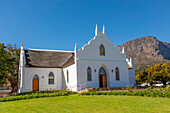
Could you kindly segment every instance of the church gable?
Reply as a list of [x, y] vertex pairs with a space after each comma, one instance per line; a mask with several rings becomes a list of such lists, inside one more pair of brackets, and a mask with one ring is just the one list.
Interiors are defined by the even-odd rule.
[[83, 47], [82, 48], [82, 49], [77, 52], [77, 57], [80, 61], [81, 59], [94, 60], [109, 60], [122, 61], [126, 61], [126, 57], [125, 54], [124, 54], [116, 47], [114, 45], [108, 38], [106, 35], [106, 32], [104, 26], [103, 27], [103, 32], [99, 32], [96, 24], [96, 29], [94, 38], [87, 43], [89, 44], [87, 44]]

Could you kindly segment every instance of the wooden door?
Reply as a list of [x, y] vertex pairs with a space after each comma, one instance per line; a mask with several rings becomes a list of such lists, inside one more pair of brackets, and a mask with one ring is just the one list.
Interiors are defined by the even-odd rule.
[[33, 91], [38, 91], [39, 89], [39, 80], [33, 80]]
[[102, 75], [103, 83], [103, 87], [107, 87], [107, 79], [106, 75]]
[[99, 75], [99, 87], [102, 88], [103, 86], [103, 79], [102, 75]]

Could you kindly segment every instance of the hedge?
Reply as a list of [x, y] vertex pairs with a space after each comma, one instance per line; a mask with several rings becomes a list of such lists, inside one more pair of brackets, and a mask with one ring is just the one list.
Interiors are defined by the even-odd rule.
[[78, 92], [68, 91], [64, 89], [60, 90], [52, 90], [38, 91], [24, 92], [16, 94], [17, 96], [21, 95], [25, 95], [38, 94], [36, 93], [40, 94], [51, 93], [63, 92], [67, 92], [69, 94], [76, 94]]
[[69, 95], [69, 93], [67, 92], [57, 92], [55, 93], [42, 93], [44, 94], [37, 93], [33, 94], [35, 93], [33, 93], [29, 95], [25, 94], [25, 95], [16, 96], [12, 96], [0, 98], [0, 102], [14, 101], [19, 100], [31, 99], [36, 98], [50, 97], [63, 96]]
[[134, 96], [138, 96], [153, 97], [163, 97], [170, 98], [170, 92], [168, 91], [151, 91], [153, 92], [147, 91], [112, 91], [106, 92], [95, 91], [91, 92], [83, 92], [78, 95], [123, 95]]

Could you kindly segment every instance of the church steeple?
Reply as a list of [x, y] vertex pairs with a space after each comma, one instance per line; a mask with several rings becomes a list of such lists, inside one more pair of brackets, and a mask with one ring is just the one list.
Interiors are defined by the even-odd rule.
[[23, 41], [22, 39], [21, 45], [20, 56], [20, 61], [22, 67], [24, 64], [24, 52]]
[[96, 23], [95, 35], [96, 37], [99, 33], [97, 24]]
[[106, 35], [105, 26], [103, 24], [103, 34]]
[[19, 71], [18, 80], [18, 85], [19, 89], [18, 87], [18, 93], [22, 93], [21, 92], [23, 85], [23, 70], [25, 61], [24, 60], [24, 53], [23, 40], [22, 40], [21, 44], [20, 57]]

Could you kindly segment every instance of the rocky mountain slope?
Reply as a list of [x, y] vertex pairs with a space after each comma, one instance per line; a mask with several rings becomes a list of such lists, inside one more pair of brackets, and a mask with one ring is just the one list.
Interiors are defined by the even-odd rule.
[[143, 37], [129, 41], [125, 43], [120, 46], [118, 46], [121, 50], [124, 45], [125, 49], [127, 58], [132, 57], [136, 72], [140, 71], [141, 70], [145, 67], [149, 65], [160, 63], [166, 62], [170, 62], [170, 43], [165, 43], [167, 42], [159, 41], [156, 37], [150, 36], [146, 36], [148, 37]]

